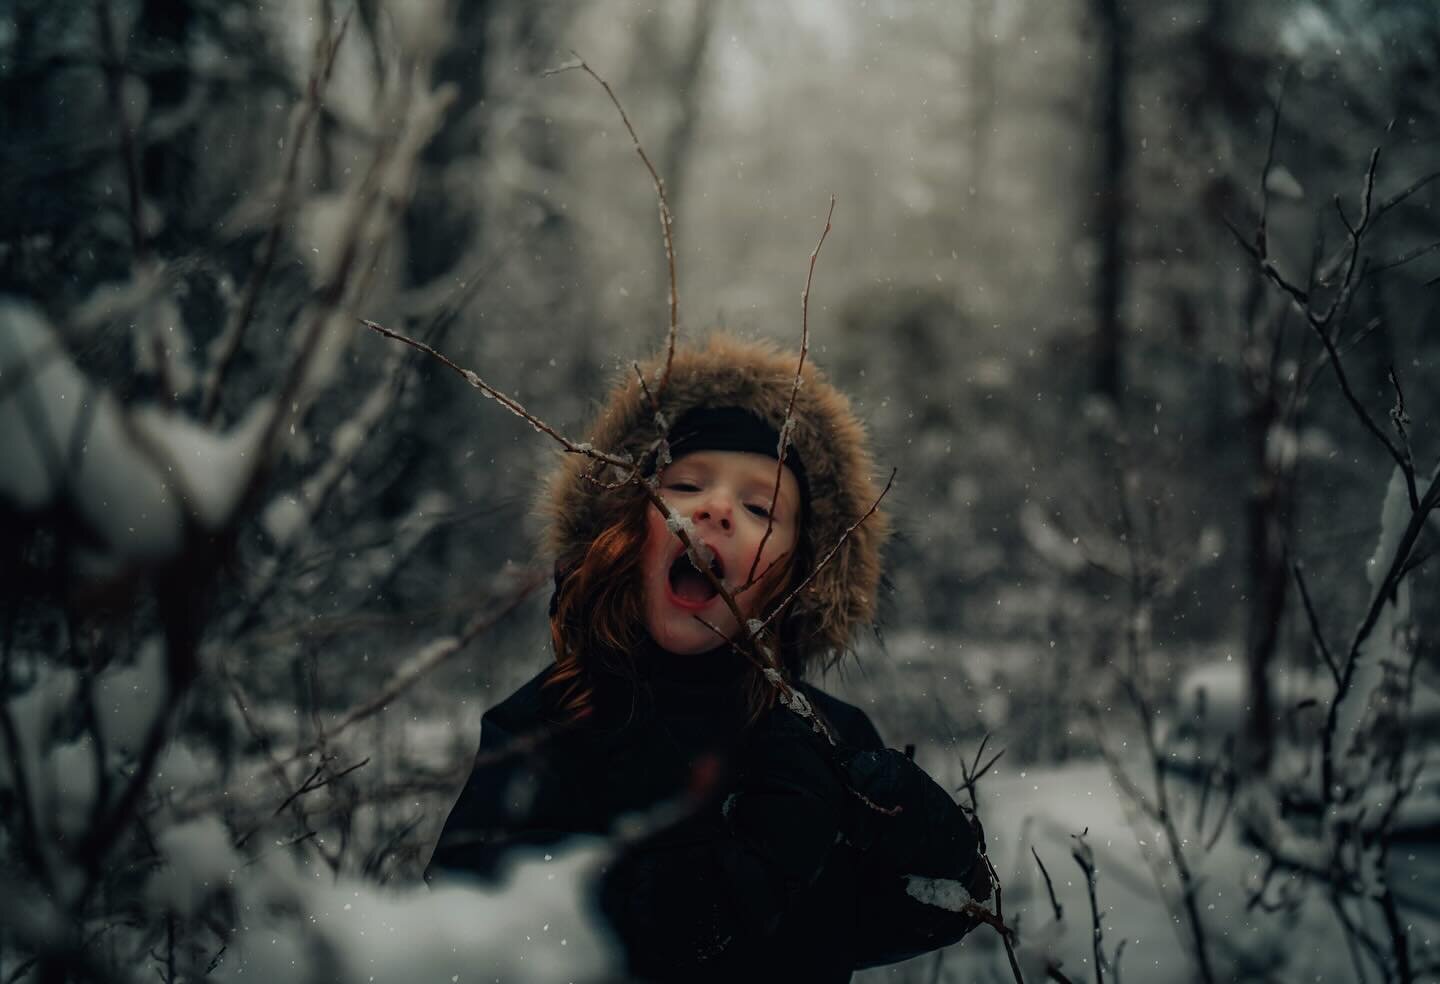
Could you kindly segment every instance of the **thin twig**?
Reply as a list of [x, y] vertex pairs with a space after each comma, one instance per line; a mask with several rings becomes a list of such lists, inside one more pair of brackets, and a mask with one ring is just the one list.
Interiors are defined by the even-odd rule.
[[487, 383], [474, 371], [463, 368], [429, 345], [368, 319], [358, 318], [359, 322], [377, 333], [415, 348], [429, 355], [461, 376], [469, 384], [497, 402], [515, 415], [528, 422], [534, 429], [551, 437], [572, 453], [581, 454], [601, 462], [623, 469], [630, 469], [634, 463], [616, 455], [599, 451], [588, 445], [572, 441], [536, 416], [515, 400]]
[[1063, 918], [1063, 909], [1056, 896], [1051, 879], [1046, 868], [1032, 844], [1031, 851], [1043, 877], [1056, 922], [1061, 922]]
[[1402, 533], [1385, 575], [1349, 645], [1336, 693], [1330, 704], [1325, 726], [1321, 733], [1321, 802], [1327, 805], [1335, 801], [1334, 764], [1332, 759], [1333, 745], [1340, 707], [1353, 681], [1361, 650], [1393, 595], [1406, 569], [1406, 563], [1430, 513], [1440, 506], [1440, 467], [1432, 476], [1426, 493], [1410, 516], [1406, 528]]
[[1091, 849], [1084, 839], [1088, 831], [1088, 827], [1081, 833], [1073, 836], [1079, 845], [1072, 850], [1072, 856], [1084, 874], [1092, 917], [1092, 944], [1096, 984], [1104, 984], [1103, 936], [1101, 914], [1099, 910], [1096, 888], [1096, 870]]
[[1427, 185], [1440, 178], [1440, 169], [1427, 174], [1388, 198], [1375, 208], [1375, 216], [1376, 220], [1421, 190]]
[[633, 126], [620, 101], [607, 81], [592, 69], [578, 53], [571, 49], [575, 61], [544, 71], [543, 76], [550, 76], [577, 69], [585, 72], [601, 85], [618, 112], [631, 138], [635, 149], [650, 175], [657, 195], [660, 221], [669, 274], [669, 313], [670, 319], [666, 362], [657, 387], [656, 400], [662, 399], [669, 383], [678, 335], [678, 295], [675, 252], [673, 241], [673, 217], [663, 181], [644, 149]]
[[352, 773], [366, 765], [370, 762], [370, 758], [366, 757], [357, 763], [344, 769], [337, 773], [322, 776], [328, 765], [328, 761], [322, 761], [312, 772], [308, 778], [279, 805], [275, 808], [273, 816], [277, 816], [302, 796], [326, 786]]
[[897, 469], [892, 468], [889, 478], [879, 495], [866, 512], [857, 521], [847, 528], [839, 539], [799, 585], [788, 594], [784, 600], [762, 624], [762, 629], [768, 626], [780, 612], [784, 611], [810, 584], [818, 572], [830, 561], [849, 538], [851, 534], [873, 514], [892, 486]]
[[[1024, 984], [1024, 980], [1014, 948], [1015, 931], [1004, 923], [1002, 888], [1000, 880], [993, 865], [987, 855], [981, 854], [981, 859], [985, 864], [990, 877], [994, 898], [993, 922], [990, 918], [980, 918], [996, 930], [1001, 939], [1014, 980], [1019, 984]], [[967, 909], [972, 915], [981, 914], [985, 917], [992, 917], [991, 913], [982, 906], [972, 903]]]
[[1405, 921], [1399, 912], [1396, 900], [1385, 876], [1388, 847], [1383, 841], [1377, 866], [1383, 889], [1376, 901], [1383, 915], [1387, 931], [1390, 936], [1394, 972], [1400, 984], [1412, 984], [1415, 978], [1412, 967]]
[[[1339, 354], [1332, 328], [1338, 315], [1347, 309], [1357, 281], [1356, 276], [1365, 236], [1380, 212], [1373, 208], [1374, 189], [1381, 149], [1378, 145], [1371, 152], [1365, 173], [1358, 220], [1352, 223], [1345, 214], [1338, 197], [1333, 201], [1348, 234], [1348, 243], [1344, 253], [1343, 270], [1339, 285], [1323, 310], [1316, 311], [1310, 294], [1289, 282], [1262, 250], [1250, 243], [1227, 218], [1226, 224], [1242, 248], [1254, 258], [1267, 278], [1296, 302], [1324, 347], [1344, 397], [1363, 426], [1386, 450], [1403, 472], [1413, 509], [1418, 501], [1413, 464], [1405, 453], [1380, 428], [1353, 390]], [[1392, 201], [1396, 204], [1413, 191], [1406, 191]]]
[[220, 339], [216, 360], [206, 379], [199, 418], [209, 423], [219, 408], [224, 381], [240, 349], [247, 329], [253, 318], [260, 295], [273, 267], [283, 232], [294, 210], [294, 194], [298, 185], [299, 163], [310, 126], [322, 108], [324, 90], [331, 76], [336, 56], [348, 28], [353, 7], [345, 15], [332, 42], [329, 37], [328, 22], [316, 43], [315, 58], [305, 96], [287, 136], [287, 156], [271, 222], [262, 245], [259, 259], [247, 280], [240, 304], [228, 321]]
[[1255, 241], [1257, 253], [1262, 259], [1268, 257], [1268, 217], [1269, 195], [1268, 181], [1274, 164], [1276, 143], [1283, 113], [1283, 103], [1288, 73], [1288, 69], [1282, 73], [1279, 90], [1276, 97], [1266, 155], [1260, 176], [1261, 206]]
[[532, 570], [525, 575], [517, 586], [496, 608], [476, 616], [454, 637], [422, 647], [420, 655], [407, 663], [401, 672], [397, 672], [383, 689], [364, 702], [354, 707], [325, 730], [324, 739], [332, 740], [355, 724], [385, 709], [424, 677], [465, 649], [472, 642], [518, 608], [549, 577], [540, 571]]
[[1292, 571], [1296, 581], [1315, 643], [1336, 684], [1340, 684], [1341, 676], [1340, 669], [1326, 642], [1322, 628], [1299, 563], [1295, 560], [1292, 564]]
[[649, 388], [638, 362], [634, 362], [632, 365], [636, 374], [638, 382], [644, 395], [649, 403], [653, 413], [658, 415], [660, 412], [660, 406], [658, 401]]
[[1387, 260], [1371, 264], [1366, 271], [1366, 277], [1370, 277], [1383, 272], [1401, 267], [1440, 249], [1440, 239], [1433, 242], [1414, 248]]
[[128, 218], [133, 256], [137, 259], [144, 257], [148, 249], [144, 223], [142, 188], [138, 157], [130, 115], [124, 102], [123, 85], [125, 69], [121, 62], [109, 0], [98, 0], [96, 9], [105, 73], [107, 98], [118, 129], [121, 159], [126, 181], [128, 200]]
[[818, 255], [831, 229], [836, 197], [831, 194], [825, 225], [815, 249], [811, 252], [805, 287], [802, 293], [802, 331], [800, 348], [793, 382], [778, 440], [776, 469], [767, 526], [747, 577], [747, 583], [752, 582], [760, 556], [773, 531], [774, 515], [789, 445], [795, 404], [802, 381], [802, 373], [808, 350], [808, 304], [812, 281]]
[[960, 763], [962, 775], [962, 784], [956, 791], [965, 790], [970, 798], [972, 809], [977, 808], [977, 783], [998, 761], [1004, 755], [1005, 749], [998, 750], [982, 767], [979, 762], [991, 735], [987, 732], [983, 737], [975, 755], [973, 763], [967, 765], [963, 758]]
[[[1395, 392], [1395, 403], [1390, 412], [1391, 422], [1400, 439], [1402, 452], [1408, 467], [1405, 474], [1414, 475], [1414, 460], [1407, 428], [1411, 421], [1406, 409], [1404, 392], [1396, 367], [1392, 364], [1387, 371], [1387, 376]], [[1410, 498], [1411, 510], [1418, 509], [1418, 493], [1413, 479], [1407, 483], [1407, 491]]]

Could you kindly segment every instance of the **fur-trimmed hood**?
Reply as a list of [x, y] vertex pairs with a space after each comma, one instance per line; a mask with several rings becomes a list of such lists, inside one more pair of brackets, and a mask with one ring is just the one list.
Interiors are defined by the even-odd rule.
[[[847, 398], [830, 385], [807, 357], [791, 426], [792, 453], [802, 460], [810, 490], [804, 529], [818, 562], [880, 495], [864, 427], [851, 409]], [[695, 407], [741, 407], [781, 430], [799, 356], [770, 344], [717, 333], [698, 346], [680, 345], [675, 352], [669, 384], [661, 398], [661, 412], [670, 424]], [[837, 658], [852, 648], [857, 629], [873, 621], [882, 568], [881, 549], [890, 528], [883, 512], [877, 509], [850, 537], [798, 600], [790, 620], [802, 651], [798, 655], [807, 668]], [[551, 475], [539, 509], [548, 551], [562, 567], [578, 562], [604, 525], [607, 492], [584, 477], [596, 464], [580, 455], [567, 455]], [[640, 457], [657, 437], [653, 409], [633, 372], [626, 372], [609, 392], [586, 439], [597, 449]], [[647, 380], [656, 380], [664, 364], [664, 351], [641, 368]], [[613, 482], [621, 476], [608, 467], [600, 478]]]

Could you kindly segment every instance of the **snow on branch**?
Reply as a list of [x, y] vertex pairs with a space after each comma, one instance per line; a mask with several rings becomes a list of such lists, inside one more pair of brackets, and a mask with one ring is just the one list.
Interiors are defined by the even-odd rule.
[[234, 517], [244, 485], [257, 466], [263, 423], [271, 411], [269, 401], [258, 401], [242, 421], [223, 434], [205, 427], [176, 412], [152, 406], [128, 409], [84, 377], [64, 353], [56, 333], [36, 310], [13, 299], [0, 299], [0, 442], [9, 452], [7, 467], [0, 471], [0, 496], [21, 512], [33, 513], [59, 506], [70, 512], [86, 532], [80, 559], [92, 572], [113, 574], [174, 559], [186, 545], [190, 530], [215, 532], [225, 528]]

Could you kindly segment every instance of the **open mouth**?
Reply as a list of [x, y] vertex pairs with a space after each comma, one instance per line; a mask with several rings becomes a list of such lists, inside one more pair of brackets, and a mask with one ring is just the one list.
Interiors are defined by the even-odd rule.
[[[687, 553], [683, 549], [673, 562], [669, 570], [668, 579], [671, 592], [675, 599], [682, 604], [693, 606], [702, 606], [712, 600], [718, 593], [705, 576], [695, 567]], [[712, 557], [710, 570], [717, 580], [724, 577], [724, 566], [718, 555], [711, 551]]]

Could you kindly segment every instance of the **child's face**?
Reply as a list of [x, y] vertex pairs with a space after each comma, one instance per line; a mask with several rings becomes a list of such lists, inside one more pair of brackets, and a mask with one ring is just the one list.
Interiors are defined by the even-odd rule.
[[[729, 451], [697, 451], [681, 457], [662, 472], [658, 491], [674, 514], [692, 520], [695, 539], [709, 545], [719, 565], [719, 576], [733, 592], [749, 579], [752, 565], [768, 525], [777, 461], [761, 454]], [[649, 508], [642, 569], [646, 628], [661, 647], [677, 654], [705, 653], [722, 642], [697, 616], [733, 639], [739, 628], [725, 603], [684, 557], [683, 543], [668, 528], [658, 508]], [[798, 482], [788, 466], [783, 468], [772, 531], [755, 568], [756, 576], [797, 546], [801, 506]], [[747, 619], [755, 615], [788, 563], [780, 561], [768, 577], [735, 596], [738, 607]]]

